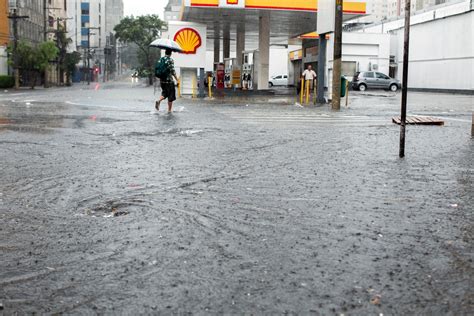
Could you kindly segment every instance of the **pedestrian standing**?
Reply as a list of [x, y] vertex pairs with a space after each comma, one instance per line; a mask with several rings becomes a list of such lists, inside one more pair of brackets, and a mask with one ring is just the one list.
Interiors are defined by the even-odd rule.
[[313, 84], [314, 82], [315, 79], [316, 81], [317, 76], [314, 70], [312, 70], [312, 65], [308, 65], [306, 70], [303, 72], [302, 76], [305, 81], [305, 82], [307, 85], [309, 80], [310, 84]]
[[155, 106], [156, 110], [160, 111], [159, 110], [160, 103], [165, 99], [168, 99], [168, 113], [172, 112], [173, 103], [176, 99], [176, 95], [175, 84], [173, 78], [178, 82], [174, 66], [174, 62], [171, 56], [172, 52], [171, 49], [166, 49], [165, 56], [161, 58], [157, 64], [155, 71], [155, 75], [160, 79], [160, 84], [162, 92], [160, 99], [156, 101]]

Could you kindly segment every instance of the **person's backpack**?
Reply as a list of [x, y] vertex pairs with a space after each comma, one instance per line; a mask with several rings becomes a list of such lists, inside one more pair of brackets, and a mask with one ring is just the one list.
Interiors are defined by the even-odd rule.
[[166, 80], [168, 77], [170, 73], [170, 71], [166, 63], [165, 58], [160, 58], [160, 60], [156, 63], [155, 68], [155, 76], [161, 80]]

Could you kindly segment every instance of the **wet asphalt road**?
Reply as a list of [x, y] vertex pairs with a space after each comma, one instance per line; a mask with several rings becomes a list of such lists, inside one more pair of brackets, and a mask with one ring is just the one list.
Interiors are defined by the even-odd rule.
[[386, 92], [353, 93], [350, 106], [335, 114], [326, 107], [301, 108], [285, 97], [238, 102], [177, 100], [174, 114], [153, 111], [153, 89], [118, 82], [93, 90], [81, 85], [73, 88], [0, 93], [0, 314], [53, 313], [93, 314], [257, 314], [376, 315], [439, 314], [466, 315], [474, 312], [473, 267], [474, 142], [470, 137], [472, 96], [412, 93], [409, 97], [410, 114], [432, 115], [446, 120], [446, 126], [408, 126], [406, 159], [398, 160], [399, 127], [389, 121], [399, 112], [400, 95]]

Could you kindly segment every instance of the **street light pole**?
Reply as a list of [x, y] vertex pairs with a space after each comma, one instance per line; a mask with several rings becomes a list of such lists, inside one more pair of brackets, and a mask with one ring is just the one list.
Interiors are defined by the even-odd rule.
[[411, 0], [406, 0], [405, 5], [405, 18], [404, 41], [404, 51], [403, 68], [402, 89], [401, 112], [400, 144], [399, 153], [399, 157], [401, 158], [405, 157], [405, 147], [406, 125], [407, 97], [408, 81], [409, 52], [410, 26]]

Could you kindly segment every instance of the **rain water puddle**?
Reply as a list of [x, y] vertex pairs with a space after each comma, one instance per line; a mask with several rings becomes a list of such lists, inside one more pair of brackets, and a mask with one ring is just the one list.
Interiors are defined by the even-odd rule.
[[132, 132], [122, 135], [123, 136], [139, 136], [137, 137], [144, 136], [149, 137], [163, 135], [169, 135], [184, 136], [189, 137], [195, 135], [201, 134], [205, 131], [200, 129], [178, 128], [168, 128], [170, 129], [145, 132]]
[[96, 202], [100, 197], [93, 197], [83, 201], [79, 203], [78, 212], [79, 215], [84, 215], [94, 217], [110, 218], [117, 217], [125, 216], [133, 213], [137, 213], [152, 207], [152, 202], [139, 197], [123, 197], [113, 198], [106, 200], [102, 202]]

